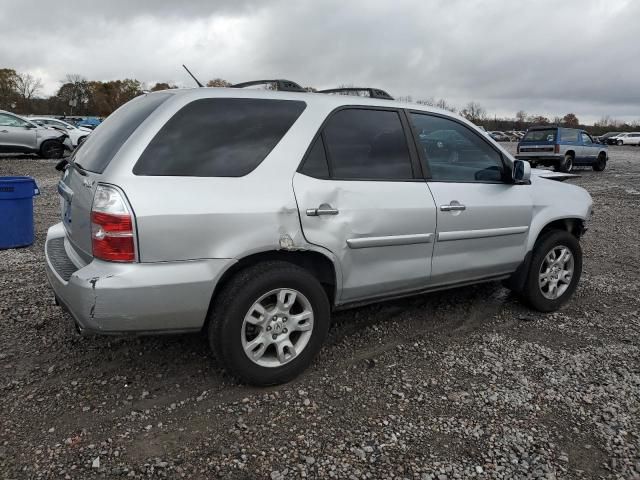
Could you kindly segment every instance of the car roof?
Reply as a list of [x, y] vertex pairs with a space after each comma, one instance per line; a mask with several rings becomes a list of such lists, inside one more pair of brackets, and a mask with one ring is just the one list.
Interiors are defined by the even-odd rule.
[[255, 98], [289, 100], [303, 101], [309, 105], [322, 105], [333, 109], [343, 106], [356, 106], [405, 109], [435, 113], [455, 117], [463, 120], [470, 125], [474, 125], [458, 115], [449, 111], [435, 107], [406, 102], [361, 96], [320, 93], [314, 92], [302, 92], [280, 91], [245, 88], [201, 87], [194, 88], [175, 89], [146, 93], [145, 95], [169, 94], [178, 97], [190, 97], [189, 100], [224, 97], [229, 98]]

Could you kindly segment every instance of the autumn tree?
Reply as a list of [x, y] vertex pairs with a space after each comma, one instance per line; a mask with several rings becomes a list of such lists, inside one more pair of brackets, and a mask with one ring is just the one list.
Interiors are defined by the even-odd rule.
[[164, 82], [160, 82], [158, 83], [157, 83], [152, 87], [150, 89], [152, 92], [164, 90], [173, 89], [177, 88], [177, 87], [168, 83]]
[[550, 124], [550, 120], [546, 117], [541, 115], [533, 115], [529, 117], [528, 118], [530, 123], [536, 125], [546, 125]]
[[567, 113], [562, 119], [562, 124], [565, 126], [573, 128], [577, 128], [579, 125], [579, 121], [576, 115], [572, 113]]
[[17, 89], [16, 85], [17, 79], [17, 75], [16, 70], [4, 68], [0, 70], [0, 109], [11, 109], [11, 104], [16, 100], [17, 94]]
[[209, 80], [206, 85], [208, 87], [229, 87], [233, 84], [223, 79], [219, 78], [214, 78], [216, 79]]
[[27, 73], [21, 73], [16, 75], [16, 79], [15, 84], [17, 93], [22, 100], [28, 101], [32, 99], [41, 89], [43, 85], [41, 79], [33, 77], [33, 76]]

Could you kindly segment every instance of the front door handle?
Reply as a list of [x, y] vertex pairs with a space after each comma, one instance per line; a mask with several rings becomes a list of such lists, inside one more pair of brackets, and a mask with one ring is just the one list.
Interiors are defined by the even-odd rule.
[[447, 205], [441, 205], [440, 208], [441, 211], [462, 211], [466, 210], [466, 206], [461, 204], [457, 201], [454, 200]]
[[318, 208], [312, 209], [306, 209], [306, 215], [309, 216], [332, 215], [337, 215], [339, 212], [339, 210], [334, 208], [329, 204], [323, 203]]

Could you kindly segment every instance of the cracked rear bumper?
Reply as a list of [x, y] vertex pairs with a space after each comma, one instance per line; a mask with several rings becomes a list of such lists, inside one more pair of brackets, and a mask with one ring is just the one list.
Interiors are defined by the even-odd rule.
[[174, 333], [200, 330], [204, 324], [215, 285], [223, 273], [235, 261], [231, 259], [211, 259], [188, 261], [153, 263], [118, 263], [106, 262], [95, 259], [85, 266], [74, 266], [69, 258], [64, 259], [64, 251], [60, 252], [61, 244], [65, 250], [70, 248], [65, 238], [65, 231], [61, 223], [49, 228], [45, 248], [47, 277], [58, 301], [71, 315], [82, 333], [115, 334], [141, 334]]

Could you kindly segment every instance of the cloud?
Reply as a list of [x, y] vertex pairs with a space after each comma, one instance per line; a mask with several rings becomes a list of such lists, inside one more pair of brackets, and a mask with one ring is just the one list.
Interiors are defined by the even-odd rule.
[[477, 1], [468, 0], [324, 1], [190, 1], [186, 2], [139, 0], [40, 2], [25, 0], [7, 3], [0, 12], [0, 30], [5, 40], [0, 45], [0, 66], [30, 72], [44, 79], [47, 95], [55, 92], [66, 73], [79, 73], [92, 79], [136, 78], [144, 82], [169, 81], [188, 86], [193, 84], [180, 67], [185, 62], [202, 81], [219, 76], [234, 82], [267, 77], [289, 78], [307, 86], [328, 87], [346, 84], [381, 87], [396, 95], [410, 95], [414, 98], [444, 98], [459, 107], [472, 100], [482, 103], [491, 113], [514, 115], [518, 109], [554, 116], [573, 111], [579, 118], [592, 121], [605, 114], [620, 118], [640, 119], [640, 89], [636, 88], [640, 77], [640, 44], [637, 40], [640, 1], [569, 0]]

